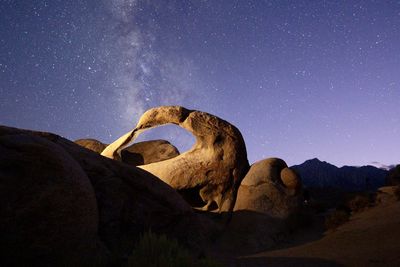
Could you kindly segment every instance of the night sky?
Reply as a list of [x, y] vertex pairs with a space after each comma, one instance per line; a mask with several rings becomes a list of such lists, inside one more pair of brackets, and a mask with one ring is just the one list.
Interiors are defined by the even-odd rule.
[[[134, 127], [140, 115], [148, 108], [160, 105], [179, 105], [212, 113], [230, 122], [239, 128], [246, 142], [250, 163], [268, 157], [281, 157], [291, 166], [315, 157], [337, 165], [363, 165], [375, 161], [387, 164], [400, 163], [400, 1], [217, 1], [115, 0], [69, 1], [1, 0], [0, 6], [0, 124], [57, 133], [71, 140], [90, 137], [106, 142], [111, 142]], [[174, 125], [151, 130], [139, 140], [165, 137], [184, 151], [195, 141], [189, 134]]]

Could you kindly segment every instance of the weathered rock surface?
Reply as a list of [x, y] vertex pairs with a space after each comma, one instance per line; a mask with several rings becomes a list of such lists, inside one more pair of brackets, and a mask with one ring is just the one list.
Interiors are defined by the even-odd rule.
[[74, 142], [79, 145], [95, 152], [99, 154], [107, 147], [107, 144], [105, 144], [97, 140], [93, 139], [79, 139]]
[[148, 164], [158, 162], [169, 159], [173, 158], [179, 155], [178, 149], [166, 140], [151, 140], [149, 141], [139, 142], [131, 145], [125, 148], [121, 151], [121, 155], [122, 161], [129, 164], [134, 166]]
[[[54, 134], [35, 132], [0, 126], [0, 201], [0, 257], [18, 266], [35, 265], [36, 261], [41, 266], [57, 266], [65, 260], [67, 266], [93, 266], [94, 262], [100, 261], [99, 254], [120, 259], [130, 254], [136, 241], [141, 233], [151, 228], [154, 233], [165, 233], [187, 245], [198, 246], [207, 230], [203, 229], [204, 223], [176, 191], [151, 174], [141, 169], [107, 159]], [[89, 258], [90, 264], [84, 261]]]
[[196, 144], [188, 151], [171, 159], [140, 166], [143, 169], [153, 174], [177, 190], [193, 190], [192, 195], [196, 195], [198, 191], [201, 198], [205, 203], [204, 209], [212, 209], [212, 204], [216, 203], [220, 211], [232, 210], [235, 202], [237, 190], [249, 167], [245, 145], [240, 131], [228, 122], [205, 112], [189, 110], [178, 106], [163, 106], [148, 110], [143, 114], [135, 128], [108, 146], [101, 154], [108, 158], [118, 159], [121, 150], [136, 138], [139, 133], [151, 128], [170, 123], [178, 125], [192, 133], [196, 138]]
[[[151, 140], [149, 141], [139, 142], [131, 145], [125, 148], [121, 152], [121, 161], [128, 164], [135, 166], [141, 165], [148, 164], [161, 161], [175, 157], [179, 155], [178, 149], [167, 141], [165, 140]], [[99, 154], [109, 145], [94, 139], [79, 139], [74, 142]]]
[[294, 171], [287, 167], [286, 163], [282, 160], [277, 158], [271, 158], [257, 162], [253, 164], [243, 180], [239, 188], [235, 207], [234, 211], [244, 210], [257, 212], [269, 215], [278, 218], [285, 218], [290, 214], [298, 209], [301, 205], [301, 181], [299, 177]]

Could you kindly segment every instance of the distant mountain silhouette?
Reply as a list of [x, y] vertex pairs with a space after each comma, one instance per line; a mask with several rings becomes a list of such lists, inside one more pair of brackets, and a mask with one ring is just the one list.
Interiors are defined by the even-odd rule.
[[375, 162], [372, 162], [368, 163], [368, 166], [372, 166], [377, 168], [382, 169], [389, 171], [397, 166], [395, 164], [389, 165], [383, 164], [379, 162], [373, 161]]
[[336, 187], [347, 191], [370, 190], [374, 190], [384, 185], [388, 171], [383, 169], [377, 168], [373, 166], [364, 166], [360, 167], [346, 166], [339, 168], [327, 162], [314, 158], [315, 159], [308, 160], [301, 164], [290, 167], [298, 172], [301, 176], [304, 187]]

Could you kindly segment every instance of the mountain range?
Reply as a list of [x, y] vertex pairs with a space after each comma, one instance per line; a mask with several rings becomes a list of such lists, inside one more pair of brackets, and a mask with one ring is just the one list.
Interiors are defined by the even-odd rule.
[[383, 164], [379, 162], [373, 161], [375, 162], [371, 162], [367, 165], [369, 166], [372, 166], [377, 168], [386, 170], [388, 171], [396, 167], [396, 165], [395, 164], [389, 165]]
[[299, 173], [302, 179], [303, 185], [306, 187], [336, 187], [348, 191], [352, 191], [375, 190], [385, 184], [385, 179], [388, 174], [388, 170], [385, 168], [378, 168], [370, 165], [358, 167], [352, 166], [344, 166], [340, 168], [333, 165], [327, 162], [314, 158], [315, 159], [308, 160], [299, 165], [295, 165], [291, 167]]

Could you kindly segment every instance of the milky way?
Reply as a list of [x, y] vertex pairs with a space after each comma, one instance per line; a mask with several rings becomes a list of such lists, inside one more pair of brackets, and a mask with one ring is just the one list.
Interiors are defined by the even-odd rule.
[[[243, 133], [251, 162], [267, 157], [281, 157], [292, 165], [314, 157], [337, 164], [362, 165], [376, 160], [388, 164], [399, 163], [400, 101], [400, 5], [398, 1], [188, 1], [142, 1], [138, 0], [88, 1], [8, 1], [0, 2], [0, 123], [11, 126], [54, 132], [71, 139], [90, 137], [109, 143], [134, 126], [141, 113], [151, 107], [161, 105], [180, 105], [213, 113], [235, 124]], [[193, 141], [189, 134], [173, 126], [149, 133], [145, 138], [168, 138], [182, 150], [188, 148]]]

